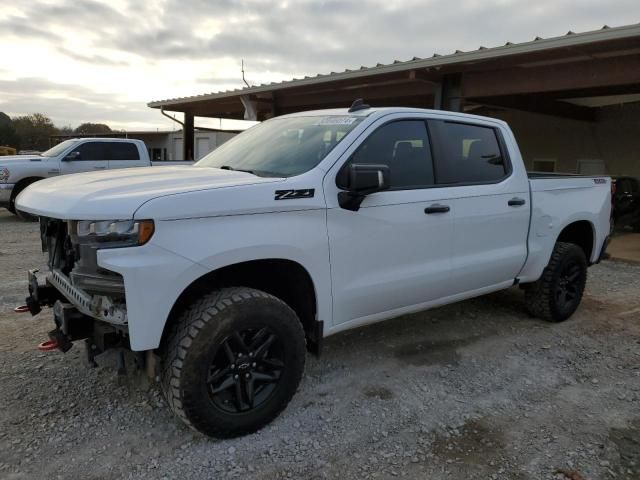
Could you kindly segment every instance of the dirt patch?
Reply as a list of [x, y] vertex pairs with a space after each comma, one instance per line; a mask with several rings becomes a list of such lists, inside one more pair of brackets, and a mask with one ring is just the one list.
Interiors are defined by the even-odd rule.
[[620, 463], [617, 469], [618, 477], [627, 480], [636, 480], [640, 479], [640, 419], [632, 421], [630, 428], [614, 428], [610, 430], [609, 439], [616, 445], [620, 459]]
[[480, 335], [468, 338], [438, 341], [432, 340], [427, 340], [402, 344], [394, 348], [393, 352], [396, 358], [405, 363], [418, 366], [433, 365], [458, 365], [460, 357], [458, 349], [476, 342], [481, 338]]
[[431, 448], [433, 453], [447, 459], [452, 459], [457, 462], [479, 466], [483, 466], [490, 462], [489, 457], [494, 458], [502, 453], [504, 446], [504, 433], [487, 419], [474, 419], [466, 421], [461, 428], [447, 429], [445, 433], [437, 436]]
[[381, 387], [369, 387], [365, 388], [363, 392], [365, 396], [369, 398], [376, 398], [382, 400], [390, 400], [395, 396], [393, 392], [389, 389], [385, 387]]
[[113, 355], [98, 357], [98, 368], [86, 369], [81, 343], [67, 353], [43, 354], [35, 349], [53, 327], [51, 313], [47, 308], [36, 317], [11, 313], [14, 306], [23, 303], [27, 288], [26, 269], [45, 268], [45, 258], [40, 251], [37, 224], [21, 222], [0, 209], [0, 310], [0, 478], [113, 479], [209, 478], [286, 479], [384, 479], [393, 478], [441, 480], [552, 480], [558, 468], [579, 472], [587, 480], [615, 479], [638, 480], [638, 412], [640, 408], [640, 316], [640, 266], [606, 262], [590, 268], [586, 300], [571, 320], [555, 325], [531, 319], [524, 311], [522, 293], [518, 288], [328, 337], [322, 357], [308, 356], [304, 379], [295, 397], [281, 416], [258, 433], [237, 439], [209, 440], [184, 427], [169, 410], [157, 385], [141, 388], [133, 371], [125, 378], [117, 377]]
[[479, 478], [505, 478], [517, 480], [528, 478], [517, 466], [510, 463], [508, 453], [505, 449], [506, 443], [505, 434], [495, 420], [490, 418], [468, 419], [460, 428], [448, 428], [437, 434], [431, 446], [431, 453], [450, 467], [454, 473], [473, 472]]

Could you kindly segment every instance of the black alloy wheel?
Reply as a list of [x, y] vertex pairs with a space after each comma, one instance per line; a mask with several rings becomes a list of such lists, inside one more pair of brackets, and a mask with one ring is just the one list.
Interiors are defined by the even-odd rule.
[[275, 390], [285, 367], [285, 361], [281, 343], [273, 330], [266, 326], [258, 330], [251, 329], [234, 332], [223, 340], [208, 373], [207, 383], [209, 387], [209, 394], [212, 401], [215, 406], [225, 412], [232, 413], [240, 413], [259, 407], [267, 401]]
[[577, 307], [581, 299], [582, 289], [586, 279], [585, 270], [579, 262], [575, 261], [571, 261], [564, 264], [561, 271], [559, 273], [559, 277], [556, 285], [555, 294], [558, 310], [563, 312], [568, 311], [574, 311]]
[[555, 246], [549, 262], [538, 281], [524, 285], [525, 291], [525, 306], [531, 315], [553, 322], [559, 322], [568, 319], [577, 309], [581, 301], [587, 280], [587, 260], [583, 249], [574, 243], [558, 242]]
[[299, 386], [304, 369], [306, 350], [305, 334], [298, 315], [281, 299], [262, 291], [246, 287], [231, 287], [217, 290], [203, 296], [191, 304], [171, 327], [160, 351], [162, 366], [161, 384], [171, 409], [188, 426], [208, 436], [223, 438], [251, 433], [267, 425], [286, 407]]

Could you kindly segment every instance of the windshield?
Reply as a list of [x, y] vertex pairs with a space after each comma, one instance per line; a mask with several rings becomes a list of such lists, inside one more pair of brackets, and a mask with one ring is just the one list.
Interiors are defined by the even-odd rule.
[[67, 140], [40, 154], [40, 156], [47, 157], [56, 157], [68, 148], [78, 143], [78, 140]]
[[245, 171], [261, 176], [289, 177], [304, 173], [315, 167], [355, 126], [361, 122], [362, 118], [345, 115], [343, 116], [327, 116], [276, 118], [257, 125], [238, 135], [204, 157], [195, 165], [199, 167], [211, 167]]

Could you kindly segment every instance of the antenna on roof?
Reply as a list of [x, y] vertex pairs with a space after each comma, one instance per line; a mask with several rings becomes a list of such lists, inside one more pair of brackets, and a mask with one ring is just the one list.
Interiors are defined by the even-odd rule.
[[247, 82], [245, 78], [244, 63], [244, 59], [241, 59], [241, 65], [242, 79], [245, 84], [248, 87], [246, 88], [250, 88], [250, 86], [248, 82]]
[[371, 106], [367, 104], [365, 104], [362, 98], [361, 98], [354, 100], [354, 101], [348, 111], [350, 113], [361, 110], [371, 108]]

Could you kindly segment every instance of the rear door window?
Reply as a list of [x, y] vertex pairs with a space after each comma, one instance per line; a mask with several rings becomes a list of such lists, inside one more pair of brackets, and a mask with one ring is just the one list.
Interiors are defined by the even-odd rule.
[[109, 159], [112, 160], [139, 160], [140, 158], [137, 146], [135, 144], [127, 142], [109, 142], [108, 145], [108, 150], [110, 154]]
[[89, 142], [79, 145], [74, 151], [80, 152], [76, 160], [81, 161], [101, 161], [108, 160], [107, 153], [105, 146], [106, 142]]
[[501, 150], [496, 130], [494, 128], [464, 123], [436, 120], [429, 120], [429, 126], [433, 139], [433, 146], [436, 175], [438, 184], [458, 184], [495, 183], [506, 177], [508, 173], [507, 162]]

